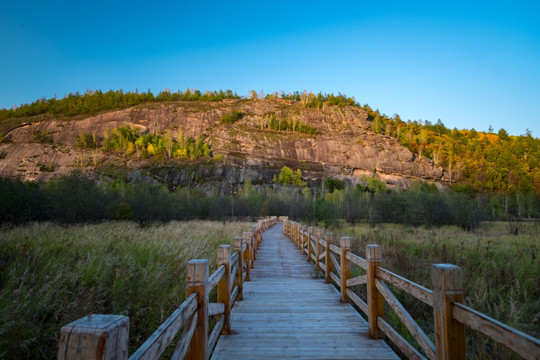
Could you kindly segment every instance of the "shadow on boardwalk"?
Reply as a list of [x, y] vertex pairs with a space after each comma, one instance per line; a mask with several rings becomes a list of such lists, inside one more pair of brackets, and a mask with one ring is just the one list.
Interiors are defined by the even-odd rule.
[[282, 224], [277, 224], [263, 234], [263, 243], [258, 252], [255, 267], [251, 272], [251, 281], [244, 284], [244, 299], [236, 303], [232, 311], [231, 334], [221, 336], [213, 354], [212, 359], [373, 359], [398, 359], [397, 355], [381, 340], [368, 339], [367, 324], [350, 304], [341, 303], [339, 293], [334, 287], [323, 280], [314, 278], [315, 269], [292, 243], [282, 232], [283, 228]]

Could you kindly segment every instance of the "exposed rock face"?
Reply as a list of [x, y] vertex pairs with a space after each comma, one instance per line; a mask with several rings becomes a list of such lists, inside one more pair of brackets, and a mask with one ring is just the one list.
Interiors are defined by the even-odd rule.
[[[0, 145], [0, 152], [4, 158], [0, 160], [0, 176], [18, 176], [27, 180], [45, 180], [78, 167], [89, 169], [100, 164], [122, 166], [132, 173], [149, 162], [118, 154], [104, 153], [100, 150], [82, 150], [75, 147], [77, 136], [84, 132], [103, 137], [104, 132], [120, 126], [128, 125], [139, 128], [143, 132], [159, 134], [169, 129], [181, 128], [186, 136], [205, 138], [210, 145], [214, 154], [222, 154], [226, 163], [250, 175], [246, 178], [271, 181], [271, 176], [284, 165], [302, 168], [308, 176], [314, 179], [330, 176], [344, 178], [354, 183], [358, 176], [376, 173], [378, 177], [397, 187], [407, 187], [405, 178], [419, 178], [432, 181], [447, 181], [447, 173], [427, 159], [417, 157], [393, 138], [373, 133], [365, 111], [355, 107], [329, 107], [321, 109], [304, 108], [299, 104], [281, 100], [268, 100], [246, 101], [239, 100], [216, 103], [186, 102], [171, 104], [152, 104], [147, 108], [134, 108], [102, 114], [82, 120], [54, 121], [33, 124], [13, 130], [8, 134], [12, 142]], [[320, 132], [315, 136], [297, 132], [269, 130], [266, 125], [272, 115], [279, 119], [294, 119], [298, 122], [308, 124]], [[221, 116], [233, 110], [240, 111], [245, 115], [233, 125], [221, 124]], [[53, 143], [36, 143], [35, 131], [49, 134]], [[172, 184], [186, 184], [180, 173], [160, 180]], [[243, 182], [245, 176], [239, 176], [235, 181]]]

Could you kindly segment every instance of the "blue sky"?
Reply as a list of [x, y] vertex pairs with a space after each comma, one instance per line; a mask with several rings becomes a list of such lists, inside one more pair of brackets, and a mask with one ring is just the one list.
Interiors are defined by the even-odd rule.
[[445, 126], [481, 130], [505, 128], [511, 134], [519, 135], [530, 129], [535, 137], [540, 137], [540, 18], [540, 1], [368, 1], [271, 1], [267, 2], [167, 1], [53, 1], [49, 2], [4, 0], [0, 4], [0, 107], [8, 108], [43, 97], [63, 96], [70, 92], [98, 89], [151, 90], [155, 93], [166, 88], [173, 90], [192, 88], [203, 90], [231, 89], [244, 96], [252, 89], [265, 92], [286, 91], [341, 92], [390, 116], [396, 113], [406, 120], [443, 120]]

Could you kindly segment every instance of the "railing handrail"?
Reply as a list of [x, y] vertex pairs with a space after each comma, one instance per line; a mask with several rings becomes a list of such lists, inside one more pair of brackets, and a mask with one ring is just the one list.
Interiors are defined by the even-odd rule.
[[[261, 220], [248, 231], [243, 233], [243, 237], [235, 237], [233, 253], [230, 245], [220, 245], [218, 249], [218, 268], [209, 276], [207, 259], [190, 260], [187, 265], [186, 298], [182, 303], [158, 328], [129, 359], [134, 360], [156, 360], [170, 344], [182, 328], [183, 329], [172, 356], [173, 359], [184, 358], [203, 360], [208, 359], [221, 334], [230, 333], [230, 313], [234, 302], [242, 300], [243, 283], [249, 280], [249, 270], [253, 267], [257, 252], [262, 242], [262, 233], [277, 222], [277, 217], [268, 217]], [[95, 358], [97, 353], [102, 360], [116, 359], [121, 360], [128, 359], [129, 318], [125, 316], [111, 315], [90, 315], [62, 327], [59, 344], [58, 360], [71, 358], [76, 354], [80, 358]], [[219, 316], [210, 336], [208, 334], [208, 316]], [[208, 303], [208, 294], [217, 286], [218, 302]], [[280, 218], [283, 222], [287, 218]]]
[[[342, 293], [342, 301], [351, 301], [368, 316], [371, 337], [380, 337], [379, 329], [408, 357], [414, 359], [421, 359], [425, 358], [381, 317], [381, 295], [403, 322], [429, 358], [450, 359], [466, 358], [464, 327], [469, 327], [527, 359], [540, 359], [540, 340], [502, 323], [463, 304], [463, 294], [461, 280], [461, 269], [457, 266], [445, 264], [433, 265], [434, 274], [432, 278], [435, 291], [422, 286], [380, 266], [380, 254], [378, 261], [369, 259], [369, 250], [379, 245], [368, 245], [366, 259], [352, 253], [348, 249], [332, 244], [333, 235], [324, 238], [322, 229], [306, 232], [307, 226], [293, 221], [285, 220], [283, 232], [307, 255], [308, 262], [314, 260], [317, 269], [325, 270], [327, 282], [333, 281]], [[434, 345], [397, 300], [385, 283], [390, 284], [428, 305], [434, 308], [436, 345]], [[367, 303], [349, 287], [368, 284]], [[349, 270], [350, 262], [367, 271], [367, 274], [351, 278]], [[309, 246], [306, 239], [315, 240], [315, 246]], [[336, 259], [334, 254], [340, 255], [340, 262]]]

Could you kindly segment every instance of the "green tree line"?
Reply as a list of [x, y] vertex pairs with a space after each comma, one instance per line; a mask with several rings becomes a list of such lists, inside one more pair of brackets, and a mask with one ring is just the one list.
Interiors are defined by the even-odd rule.
[[29, 104], [23, 104], [12, 109], [0, 109], [0, 121], [12, 118], [29, 117], [44, 114], [50, 114], [54, 116], [61, 116], [92, 115], [102, 111], [112, 110], [125, 108], [149, 102], [182, 101], [221, 101], [225, 99], [240, 99], [240, 96], [230, 90], [209, 91], [203, 92], [196, 90], [191, 90], [172, 92], [169, 90], [165, 90], [155, 95], [149, 90], [145, 92], [116, 90], [111, 90], [104, 92], [100, 90], [89, 90], [83, 93], [78, 92], [70, 93], [64, 97], [59, 99], [55, 97], [48, 99], [44, 97]]
[[220, 220], [235, 217], [255, 217], [271, 215], [284, 215], [312, 222], [323, 222], [330, 226], [342, 219], [351, 223], [364, 222], [374, 225], [381, 223], [399, 223], [414, 226], [430, 226], [457, 225], [469, 230], [476, 229], [485, 220], [507, 220], [517, 226], [512, 233], [519, 233], [519, 222], [526, 218], [535, 218], [539, 216], [539, 203], [533, 193], [500, 194], [491, 196], [461, 192], [439, 192], [435, 186], [417, 181], [409, 191], [388, 191], [383, 183], [374, 178], [362, 178], [361, 184], [351, 188], [343, 187], [339, 180], [326, 181], [333, 186], [321, 194], [305, 186], [300, 173], [287, 168], [275, 179], [278, 184], [294, 186], [284, 188], [268, 186], [257, 188], [248, 181], [240, 187], [235, 195], [222, 196], [216, 193], [210, 195], [181, 188], [171, 191], [165, 186], [142, 183], [127, 183], [120, 179], [113, 182], [95, 182], [79, 173], [63, 176], [46, 184], [28, 183], [10, 179], [0, 179], [0, 223], [20, 224], [30, 221], [54, 221], [60, 223], [80, 223], [107, 220], [133, 220], [143, 224], [155, 221], [183, 220], [196, 218]]

